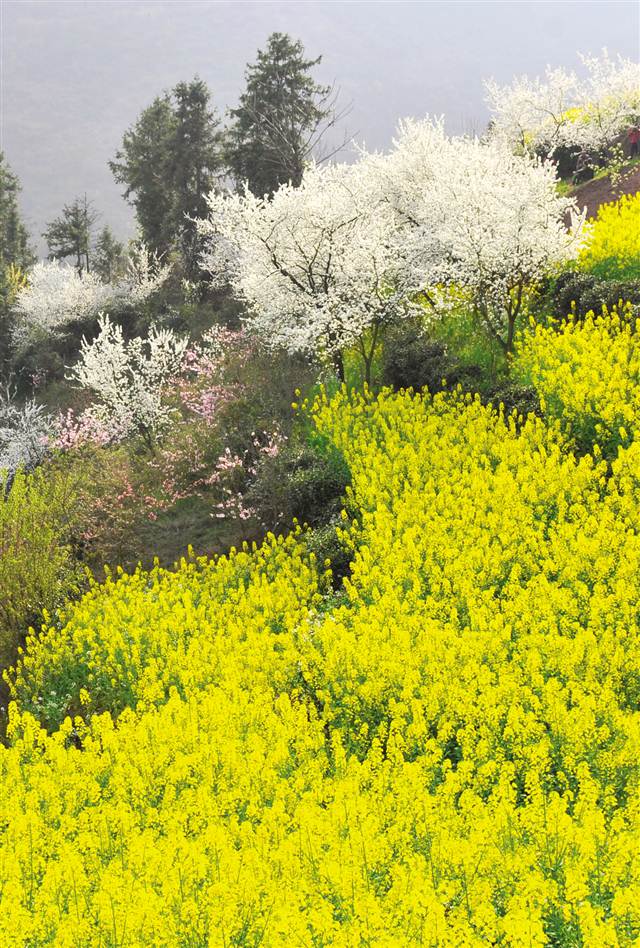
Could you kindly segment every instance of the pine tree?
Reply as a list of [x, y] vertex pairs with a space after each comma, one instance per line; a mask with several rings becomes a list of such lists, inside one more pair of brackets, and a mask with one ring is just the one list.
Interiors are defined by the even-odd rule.
[[6, 381], [7, 367], [11, 353], [12, 323], [12, 308], [16, 293], [25, 280], [25, 272], [36, 260], [29, 243], [29, 235], [21, 217], [18, 205], [18, 197], [21, 187], [18, 179], [7, 163], [3, 152], [0, 152], [0, 380]]
[[64, 206], [61, 215], [48, 224], [43, 234], [49, 249], [49, 258], [59, 260], [74, 256], [77, 271], [80, 275], [85, 270], [89, 273], [92, 244], [93, 228], [99, 216], [85, 194], [83, 197], [76, 198], [72, 204]]
[[105, 283], [113, 282], [121, 273], [124, 267], [125, 256], [124, 245], [115, 238], [110, 228], [106, 225], [100, 233], [96, 241], [93, 262], [93, 269]]
[[124, 135], [122, 146], [109, 166], [117, 182], [125, 186], [124, 196], [135, 209], [137, 222], [146, 245], [154, 252], [160, 254], [170, 249], [174, 239], [174, 208], [175, 196], [171, 182], [174, 163], [173, 154], [176, 131], [176, 117], [169, 92], [155, 99], [141, 114], [137, 121]]
[[12, 264], [22, 269], [26, 269], [34, 262], [35, 258], [29, 243], [29, 238], [27, 230], [21, 218], [18, 206], [18, 195], [21, 189], [17, 176], [13, 173], [5, 159], [4, 153], [0, 151], [0, 266], [2, 270]]
[[142, 114], [135, 125], [124, 136], [122, 148], [110, 164], [117, 181], [126, 186], [124, 195], [134, 206], [143, 238], [150, 248], [160, 254], [168, 252], [177, 244], [182, 250], [188, 275], [193, 277], [197, 272], [198, 247], [195, 226], [189, 218], [206, 216], [206, 197], [223, 169], [218, 116], [210, 107], [210, 92], [205, 83], [197, 77], [190, 82], [180, 82], [172, 91], [157, 99]]
[[206, 196], [211, 191], [222, 168], [221, 145], [221, 134], [217, 129], [220, 120], [209, 107], [210, 93], [205, 83], [196, 77], [191, 83], [180, 82], [173, 90], [176, 123], [172, 154], [172, 181], [174, 196], [175, 229], [179, 233], [188, 276], [192, 279], [198, 275], [199, 243], [193, 218], [205, 218], [207, 211]]
[[239, 187], [246, 185], [257, 196], [270, 195], [282, 184], [290, 182], [297, 187], [301, 182], [305, 166], [313, 155], [322, 137], [341, 117], [335, 110], [335, 98], [331, 87], [317, 84], [309, 72], [321, 62], [321, 57], [306, 60], [303, 45], [286, 34], [274, 33], [269, 37], [266, 49], [258, 52], [256, 63], [247, 67], [245, 92], [241, 95], [238, 107], [230, 111], [233, 122], [228, 132], [226, 153], [229, 170]]

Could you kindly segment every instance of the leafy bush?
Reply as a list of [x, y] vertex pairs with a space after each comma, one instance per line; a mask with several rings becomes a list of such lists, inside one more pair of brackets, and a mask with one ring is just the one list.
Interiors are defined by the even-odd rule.
[[504, 413], [508, 416], [515, 412], [518, 416], [525, 418], [531, 413], [541, 415], [540, 399], [534, 385], [519, 385], [517, 381], [508, 380], [492, 390], [487, 398], [496, 409], [502, 404]]
[[340, 516], [330, 518], [328, 522], [314, 528], [307, 535], [307, 547], [314, 555], [318, 564], [327, 566], [331, 571], [332, 587], [337, 591], [343, 589], [343, 579], [349, 575], [352, 553], [342, 534], [344, 524]]
[[0, 665], [3, 669], [16, 658], [16, 651], [31, 625], [40, 625], [43, 609], [52, 612], [69, 597], [78, 593], [83, 575], [74, 557], [72, 546], [77, 497], [69, 480], [51, 477], [45, 470], [39, 469], [29, 475], [18, 471], [9, 483], [6, 473], [0, 476]]
[[281, 447], [275, 454], [263, 456], [258, 465], [255, 478], [250, 485], [246, 497], [247, 502], [255, 511], [260, 521], [273, 530], [289, 529], [294, 519], [314, 527], [325, 524], [340, 512], [345, 491], [350, 479], [349, 470], [341, 453], [326, 439], [321, 439], [317, 435], [309, 441], [305, 441], [298, 435]]
[[417, 391], [426, 386], [431, 393], [453, 389], [459, 384], [465, 389], [476, 390], [482, 385], [484, 372], [479, 365], [464, 363], [451, 353], [458, 349], [430, 335], [418, 324], [408, 322], [388, 332], [383, 347], [382, 383], [397, 390], [411, 388]]
[[541, 290], [536, 306], [536, 313], [543, 318], [548, 313], [554, 314], [554, 319], [561, 321], [565, 318], [583, 318], [590, 312], [601, 312], [603, 307], [611, 310], [622, 301], [631, 303], [634, 307], [640, 305], [640, 279], [614, 280], [604, 280], [591, 273], [571, 270], [563, 273], [546, 284]]

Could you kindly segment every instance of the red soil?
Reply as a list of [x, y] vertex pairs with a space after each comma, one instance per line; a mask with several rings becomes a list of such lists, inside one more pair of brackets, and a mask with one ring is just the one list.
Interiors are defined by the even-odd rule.
[[601, 204], [613, 202], [626, 194], [634, 194], [640, 191], [640, 167], [636, 166], [631, 171], [624, 173], [616, 185], [612, 185], [609, 176], [600, 179], [587, 182], [575, 188], [572, 193], [576, 199], [580, 209], [587, 208], [587, 217], [595, 217]]

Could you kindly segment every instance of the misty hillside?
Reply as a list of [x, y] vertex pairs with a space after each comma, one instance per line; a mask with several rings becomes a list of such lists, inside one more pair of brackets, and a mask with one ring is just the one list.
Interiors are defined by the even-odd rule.
[[136, 115], [161, 91], [198, 73], [211, 87], [215, 104], [221, 112], [236, 103], [245, 67], [270, 32], [277, 29], [301, 37], [311, 56], [323, 55], [318, 78], [339, 85], [344, 103], [353, 105], [343, 127], [371, 148], [388, 147], [399, 117], [446, 114], [451, 132], [483, 130], [488, 117], [483, 101], [482, 80], [490, 74], [503, 81], [518, 73], [542, 71], [546, 63], [576, 65], [575, 49], [597, 52], [604, 45], [630, 56], [637, 54], [640, 12], [634, 3], [616, 3], [616, 16], [610, 16], [612, 3], [586, 3], [577, 18], [574, 4], [438, 2], [432, 3], [215, 2], [124, 2], [120, 3], [4, 0], [2, 39], [3, 75], [2, 147], [23, 184], [22, 207], [32, 233], [37, 237], [63, 204], [85, 191], [120, 237], [132, 235], [133, 215], [122, 200], [107, 166]]

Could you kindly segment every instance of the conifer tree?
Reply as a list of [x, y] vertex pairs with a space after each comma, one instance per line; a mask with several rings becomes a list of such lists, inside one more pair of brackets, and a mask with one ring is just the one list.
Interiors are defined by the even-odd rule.
[[321, 62], [321, 56], [314, 59], [306, 59], [303, 44], [286, 34], [274, 33], [269, 37], [266, 49], [258, 52], [257, 61], [248, 67], [246, 73], [246, 88], [240, 99], [238, 107], [230, 112], [233, 123], [228, 131], [226, 153], [229, 170], [240, 189], [246, 184], [251, 192], [257, 196], [271, 195], [281, 184], [290, 183], [295, 187], [300, 185], [305, 167], [324, 135], [341, 117], [335, 110], [335, 98], [332, 87], [318, 84], [311, 75], [311, 70]]
[[206, 197], [213, 188], [222, 168], [221, 145], [221, 135], [218, 129], [219, 119], [209, 106], [210, 93], [205, 83], [197, 77], [192, 81], [178, 83], [172, 91], [175, 103], [175, 131], [172, 150], [172, 182], [174, 197], [174, 214], [176, 231], [179, 236], [188, 275], [191, 279], [197, 276], [199, 249], [195, 220], [205, 215], [207, 208]]
[[18, 207], [18, 195], [21, 189], [20, 182], [7, 163], [4, 153], [0, 151], [0, 379], [4, 380], [11, 351], [12, 309], [16, 294], [25, 281], [25, 271], [33, 264], [35, 257], [29, 243], [29, 236]]
[[29, 267], [34, 261], [34, 255], [29, 243], [29, 238], [27, 230], [22, 220], [18, 206], [18, 197], [21, 187], [18, 179], [9, 166], [3, 152], [0, 152], [0, 267], [4, 268], [13, 265], [23, 270]]
[[124, 245], [116, 239], [109, 227], [105, 226], [98, 236], [95, 246], [93, 268], [99, 277], [106, 283], [114, 282], [125, 267], [125, 254]]
[[211, 191], [223, 167], [218, 117], [210, 105], [210, 93], [205, 82], [196, 77], [190, 82], [179, 82], [172, 91], [156, 99], [141, 115], [134, 126], [125, 133], [122, 147], [110, 165], [116, 180], [125, 186], [124, 196], [135, 207], [137, 220], [145, 243], [154, 253], [163, 254], [177, 246], [182, 250], [188, 275], [193, 276], [197, 270], [198, 250], [195, 227], [190, 218], [203, 216], [206, 210], [205, 196]]
[[77, 271], [80, 276], [85, 271], [90, 272], [92, 246], [93, 228], [99, 216], [85, 195], [76, 199], [69, 205], [64, 205], [61, 215], [48, 224], [43, 234], [49, 249], [49, 259], [56, 260], [62, 260], [69, 257], [74, 257]]
[[125, 186], [123, 197], [135, 208], [137, 222], [145, 242], [152, 251], [159, 254], [165, 252], [171, 247], [174, 237], [174, 196], [171, 182], [173, 163], [173, 145], [176, 129], [176, 118], [170, 94], [166, 93], [157, 98], [143, 111], [134, 125], [124, 134], [122, 146], [109, 166], [117, 182]]

